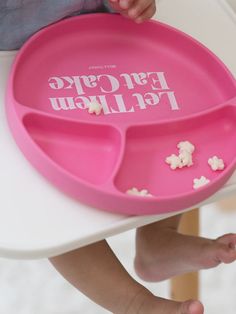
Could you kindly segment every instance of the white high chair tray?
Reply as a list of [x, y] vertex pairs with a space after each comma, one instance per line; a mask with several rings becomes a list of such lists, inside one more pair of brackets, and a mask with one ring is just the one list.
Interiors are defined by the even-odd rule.
[[[7, 125], [4, 104], [5, 83], [15, 52], [0, 52], [0, 137], [0, 171], [1, 175], [0, 186], [1, 191], [0, 208], [0, 255], [13, 258], [37, 258], [53, 256], [88, 244], [139, 226], [166, 218], [177, 213], [140, 217], [130, 217], [103, 212], [81, 204], [62, 194], [35, 171], [25, 159], [14, 142]], [[236, 44], [232, 43], [232, 38], [236, 38], [236, 17], [223, 0], [214, 1], [208, 0], [175, 0], [162, 0], [158, 5], [158, 19], [175, 27], [191, 35], [203, 43], [222, 59], [232, 72], [236, 75]], [[211, 198], [198, 205], [206, 204], [227, 196], [236, 190], [236, 172], [226, 185]]]

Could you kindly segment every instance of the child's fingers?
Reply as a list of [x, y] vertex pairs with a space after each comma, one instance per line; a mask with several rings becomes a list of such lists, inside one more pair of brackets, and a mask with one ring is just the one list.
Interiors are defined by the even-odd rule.
[[138, 23], [140, 23], [150, 18], [155, 14], [156, 8], [155, 1], [153, 0], [109, 0], [110, 4], [113, 9], [121, 14], [126, 17], [128, 17], [134, 20]]
[[109, 0], [111, 6], [113, 7], [115, 5], [117, 9], [118, 12], [123, 12], [125, 10], [127, 11], [134, 3], [137, 0]]
[[128, 9], [134, 4], [135, 0], [119, 0], [119, 4], [121, 9], [126, 10]]
[[141, 23], [146, 20], [150, 19], [154, 15], [156, 11], [156, 7], [155, 3], [152, 3], [140, 16], [135, 19], [135, 22], [140, 23]]
[[119, 0], [113, 1], [115, 0], [108, 0], [110, 1], [110, 5], [112, 9], [116, 12], [118, 12], [123, 15], [125, 14], [122, 14], [126, 11], [124, 9], [123, 11], [120, 7]]
[[128, 14], [130, 18], [135, 19], [136, 19], [140, 16], [148, 9], [149, 9], [150, 5], [153, 5], [154, 3], [154, 1], [152, 0], [144, 1], [140, 0], [136, 0], [133, 4], [131, 8], [128, 10]]

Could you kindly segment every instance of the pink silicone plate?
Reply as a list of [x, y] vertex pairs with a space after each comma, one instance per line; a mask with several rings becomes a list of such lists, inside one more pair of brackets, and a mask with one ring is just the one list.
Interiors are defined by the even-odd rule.
[[[15, 61], [9, 80], [7, 98], [7, 113], [10, 126], [16, 141], [28, 160], [45, 176], [60, 189], [83, 202], [100, 209], [127, 214], [152, 214], [178, 210], [195, 205], [217, 191], [227, 180], [234, 171], [236, 163], [236, 85], [233, 77], [219, 59], [203, 46], [188, 36], [166, 25], [152, 21], [139, 25], [118, 15], [104, 14], [92, 14], [67, 19], [42, 30], [30, 39], [20, 51]], [[178, 154], [177, 143], [181, 141], [189, 141], [195, 145], [196, 149], [193, 156], [194, 166], [172, 170], [165, 162], [167, 155]], [[223, 159], [226, 166], [223, 171], [212, 171], [207, 162], [214, 154]], [[102, 114], [97, 116], [88, 113], [86, 105], [95, 99], [104, 106]], [[129, 195], [125, 192], [132, 187], [148, 190], [153, 196], [147, 197]], [[211, 182], [197, 190], [193, 190], [193, 179], [206, 176]]]

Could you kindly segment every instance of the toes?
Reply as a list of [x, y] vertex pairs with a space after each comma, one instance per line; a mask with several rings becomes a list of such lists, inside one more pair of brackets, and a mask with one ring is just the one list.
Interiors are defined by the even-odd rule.
[[186, 301], [181, 304], [180, 314], [203, 314], [204, 312], [204, 308], [201, 302], [193, 300], [188, 300], [190, 301]]
[[219, 262], [228, 263], [226, 264], [231, 263], [236, 260], [236, 234], [231, 233], [222, 236], [217, 239], [216, 242], [219, 246], [219, 251], [217, 255], [217, 257], [219, 260]]
[[236, 250], [229, 247], [225, 245], [221, 245], [221, 246], [217, 255], [217, 260], [218, 258], [219, 263], [224, 263], [228, 264], [234, 262], [236, 259]]
[[220, 237], [216, 240], [219, 243], [221, 243], [226, 245], [230, 247], [231, 248], [235, 248], [236, 244], [236, 234], [232, 233], [228, 233], [230, 234], [226, 234]]

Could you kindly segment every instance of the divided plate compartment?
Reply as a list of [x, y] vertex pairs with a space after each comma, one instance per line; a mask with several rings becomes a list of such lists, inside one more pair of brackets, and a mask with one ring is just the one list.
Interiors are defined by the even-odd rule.
[[[236, 161], [236, 86], [234, 78], [220, 60], [207, 49], [193, 39], [179, 31], [161, 23], [151, 21], [138, 25], [118, 15], [106, 14], [91, 14], [68, 19], [50, 26], [36, 34], [23, 46], [16, 59], [9, 78], [6, 109], [9, 124], [15, 139], [25, 156], [47, 179], [64, 192], [80, 201], [99, 209], [132, 215], [154, 214], [180, 210], [197, 204], [217, 191], [228, 179], [235, 169]], [[164, 162], [167, 156], [178, 153], [177, 144], [181, 141], [189, 141], [195, 145], [192, 166], [173, 170]], [[215, 154], [225, 161], [225, 170], [213, 172], [206, 161]], [[103, 105], [103, 113], [97, 116], [89, 114], [86, 105], [95, 99]], [[153, 196], [147, 197], [130, 195], [125, 192], [133, 187], [140, 190], [147, 189]], [[193, 178], [207, 177], [211, 182], [197, 190], [193, 190]]]

